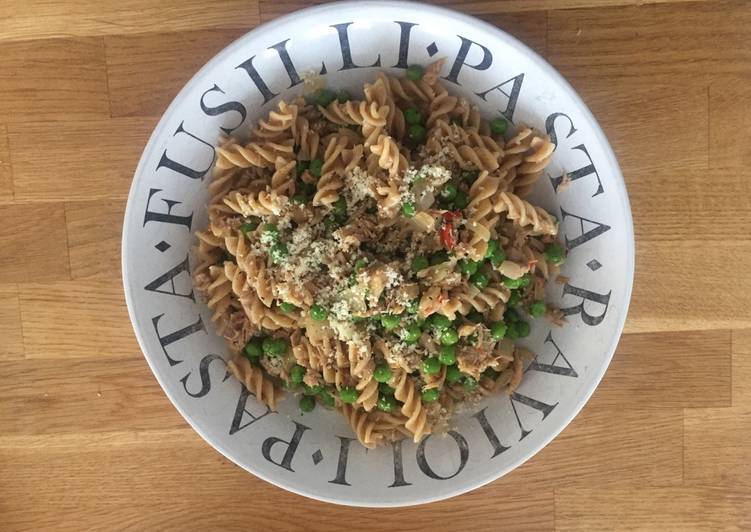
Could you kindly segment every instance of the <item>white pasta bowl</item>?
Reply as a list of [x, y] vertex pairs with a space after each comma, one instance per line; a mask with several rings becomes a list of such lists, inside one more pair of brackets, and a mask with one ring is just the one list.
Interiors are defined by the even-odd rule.
[[[285, 489], [320, 500], [360, 506], [398, 506], [430, 502], [463, 493], [500, 477], [526, 461], [556, 436], [582, 408], [605, 373], [622, 330], [631, 293], [634, 257], [633, 231], [628, 198], [618, 164], [597, 122], [571, 87], [552, 67], [514, 38], [475, 18], [427, 5], [398, 2], [347, 2], [303, 10], [255, 29], [223, 50], [193, 77], [168, 108], [151, 137], [136, 170], [125, 215], [122, 251], [124, 287], [130, 316], [144, 356], [166, 394], [191, 426], [222, 454], [250, 472]], [[497, 395], [456, 416], [453, 429], [446, 436], [429, 436], [417, 445], [409, 440], [367, 451], [356, 442], [349, 426], [339, 414], [322, 408], [301, 415], [294, 400], [283, 400], [275, 412], [269, 411], [227, 373], [225, 341], [213, 333], [208, 307], [195, 296], [190, 274], [194, 230], [206, 226], [207, 188], [220, 136], [247, 128], [280, 100], [302, 93], [304, 72], [322, 72], [328, 86], [356, 91], [381, 68], [400, 74], [408, 64], [427, 64], [440, 57], [448, 58], [441, 76], [451, 92], [471, 99], [487, 117], [502, 113], [515, 124], [526, 123], [548, 133], [557, 148], [532, 197], [559, 218], [561, 239], [570, 251], [562, 272], [568, 281], [548, 286], [548, 299], [565, 311], [569, 323], [559, 328], [539, 319], [524, 344], [537, 354], [514, 396]], [[558, 188], [565, 173], [567, 186]]]

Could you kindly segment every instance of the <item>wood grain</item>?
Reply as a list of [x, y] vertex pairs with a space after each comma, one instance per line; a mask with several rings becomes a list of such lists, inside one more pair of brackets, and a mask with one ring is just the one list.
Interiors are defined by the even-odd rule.
[[[139, 118], [118, 118], [77, 122], [61, 122], [51, 129], [47, 123], [33, 122], [9, 126], [9, 137], [13, 164], [15, 200], [20, 201], [61, 201], [126, 198], [137, 162], [156, 120]], [[44, 157], [40, 156], [40, 150], [43, 145]]]
[[13, 188], [12, 169], [10, 159], [10, 153], [8, 141], [7, 128], [4, 124], [0, 124], [0, 203], [13, 199]]
[[695, 90], [705, 90], [708, 83], [718, 81], [729, 75], [748, 72], [751, 62], [751, 50], [747, 45], [746, 27], [751, 20], [751, 4], [745, 1], [692, 3], [681, 6], [674, 4], [646, 5], [566, 11], [551, 11], [549, 15], [548, 48], [550, 61], [566, 76], [589, 80], [610, 79], [615, 83], [625, 80], [630, 82], [638, 80], [647, 85], [662, 84], [680, 88], [691, 87]]
[[619, 158], [629, 191], [637, 238], [636, 281], [625, 334], [605, 378], [583, 410], [557, 438], [527, 463], [492, 484], [451, 500], [414, 508], [379, 510], [339, 507], [290, 494], [247, 473], [218, 454], [192, 430], [169, 402], [142, 358], [127, 317], [120, 282], [120, 234], [126, 198], [135, 167], [152, 127], [181, 86], [216, 52], [259, 23], [316, 3], [297, 0], [167, 0], [163, 1], [7, 0], [0, 2], [0, 335], [0, 530], [529, 530], [751, 530], [751, 305], [751, 144], [745, 139], [751, 126], [751, 3], [742, 0], [711, 2], [662, 0], [440, 0], [432, 3], [475, 14], [522, 40], [543, 55], [568, 78], [597, 117]]
[[[114, 357], [130, 356], [140, 358], [140, 353], [128, 319], [121, 282], [118, 277], [112, 276], [106, 280], [71, 281], [60, 283], [23, 283], [19, 288], [22, 325], [26, 335], [25, 346], [27, 359], [55, 359], [87, 358], [105, 360]], [[97, 334], [89, 334], [92, 326], [96, 328]], [[76, 307], [77, 311], [71, 314], [68, 309]], [[79, 305], [79, 301], [86, 301], [86, 305]]]
[[44, 216], [31, 216], [29, 208], [23, 205], [0, 205], [0, 241], [3, 245], [3, 252], [0, 256], [0, 283], [10, 283], [41, 280], [52, 281], [69, 278], [69, 269], [67, 240], [65, 230], [65, 218], [63, 204], [53, 203], [44, 206]]
[[751, 165], [751, 145], [743, 139], [743, 132], [751, 129], [751, 108], [745, 103], [751, 100], [751, 75], [731, 77], [711, 84], [709, 88], [709, 103], [710, 113], [709, 136], [709, 147], [710, 163], [713, 168], [733, 169], [727, 173], [732, 174], [743, 169], [747, 170]]
[[612, 407], [630, 408], [636, 399], [640, 408], [667, 409], [685, 407], [731, 407], [732, 368], [731, 347], [731, 331], [708, 331], [686, 331], [657, 334], [631, 334], [623, 337], [611, 364], [597, 392], [597, 400]]
[[[106, 345], [102, 344], [102, 357], [83, 359], [36, 359], [0, 361], [2, 373], [2, 386], [0, 390], [0, 411], [3, 421], [3, 436], [58, 434], [86, 434], [100, 432], [158, 430], [187, 427], [185, 422], [166, 397], [139, 353], [134, 351], [130, 358], [113, 358], [106, 353]], [[72, 452], [79, 448], [80, 444], [75, 444], [68, 450]], [[10, 465], [6, 462], [0, 462], [4, 469]], [[21, 475], [23, 470], [16, 470], [16, 475]]]
[[104, 48], [102, 38], [84, 38], [54, 39], [45, 41], [3, 42], [0, 38], [0, 70], [3, 74], [0, 90], [0, 122], [95, 119], [109, 116], [109, 104], [107, 88]]
[[748, 492], [717, 488], [693, 487], [672, 488], [608, 489], [562, 490], [556, 493], [556, 530], [673, 530], [678, 531], [711, 530], [741, 530], [751, 526], [751, 513], [747, 512], [751, 501], [751, 496]]
[[160, 31], [167, 32], [214, 28], [251, 28], [259, 22], [258, 0], [229, 0], [222, 3], [221, 9], [203, 0], [166, 0], [156, 4], [150, 0], [125, 0], [118, 2], [91, 2], [87, 0], [68, 0], [61, 2], [54, 0], [38, 0], [31, 2], [24, 0], [6, 0], [0, 6], [0, 18], [3, 22], [3, 30], [0, 34], [0, 40], [39, 40], [64, 36], [93, 36], [117, 34], [133, 34]]
[[24, 346], [21, 319], [20, 304], [17, 285], [0, 285], [0, 338], [2, 338], [2, 342], [0, 342], [0, 361], [5, 360], [22, 359], [24, 355]]
[[72, 279], [89, 279], [93, 278], [108, 279], [116, 283], [119, 281], [121, 258], [120, 254], [121, 232], [125, 208], [124, 202], [120, 200], [89, 201], [69, 202], [65, 204], [65, 214], [70, 260], [70, 272]]
[[[195, 72], [224, 47], [243, 34], [246, 30], [203, 30], [187, 32], [146, 34], [142, 35], [116, 35], [105, 37], [111, 113], [113, 117], [130, 116], [160, 116], [177, 93]], [[158, 86], [153, 83], [153, 79], [159, 79]]]
[[[636, 241], [636, 273], [628, 322], [626, 328], [627, 332], [641, 332], [698, 329], [730, 329], [751, 327], [751, 312], [746, 295], [751, 293], [751, 272], [748, 267], [751, 256], [751, 241], [723, 241], [717, 242], [685, 240], [672, 242], [654, 242]], [[721, 279], [724, 287], [713, 291], [705, 297], [697, 297], [695, 287], [715, 284], [717, 279]], [[697, 253], [700, 246], [702, 251]]]

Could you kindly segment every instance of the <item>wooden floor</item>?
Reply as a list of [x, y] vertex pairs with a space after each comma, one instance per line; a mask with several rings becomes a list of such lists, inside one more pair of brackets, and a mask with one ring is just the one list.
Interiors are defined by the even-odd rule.
[[144, 361], [133, 336], [122, 295], [119, 259], [120, 230], [127, 192], [140, 153], [161, 112], [195, 70], [229, 42], [256, 25], [306, 4], [284, 0], [119, 0], [4, 0], [0, 1], [0, 417], [0, 530], [178, 530], [468, 530], [751, 529], [751, 40], [751, 2], [654, 2], [639, 0], [469, 0], [439, 2], [479, 16], [512, 33], [540, 52], [572, 82], [599, 120], [619, 157], [631, 197], [637, 241], [636, 281], [626, 331], [612, 365], [591, 401], [562, 435], [520, 469], [470, 494], [419, 508], [391, 510], [349, 509], [307, 500], [260, 481], [223, 458], [189, 428], [163, 394]]

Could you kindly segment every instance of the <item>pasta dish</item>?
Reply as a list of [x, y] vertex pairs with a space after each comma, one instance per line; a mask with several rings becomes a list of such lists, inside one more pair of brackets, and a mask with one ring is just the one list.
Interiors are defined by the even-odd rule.
[[495, 393], [514, 393], [534, 355], [514, 342], [530, 334], [532, 318], [545, 317], [560, 325], [564, 315], [544, 302], [545, 283], [556, 276], [566, 251], [556, 240], [559, 222], [553, 215], [526, 200], [555, 150], [548, 136], [526, 126], [511, 127], [501, 115], [486, 121], [469, 101], [451, 94], [437, 81], [442, 62], [408, 68], [403, 78], [381, 72], [356, 95], [324, 88], [290, 101], [283, 101], [248, 132], [248, 141], [230, 137], [218, 148], [208, 207], [209, 227], [197, 233], [195, 284], [213, 313], [212, 320], [231, 350], [230, 370], [258, 400], [274, 408], [285, 391], [297, 396], [302, 413], [321, 406], [341, 411], [361, 443], [369, 448], [406, 436], [418, 441], [427, 434], [447, 431], [456, 408]]

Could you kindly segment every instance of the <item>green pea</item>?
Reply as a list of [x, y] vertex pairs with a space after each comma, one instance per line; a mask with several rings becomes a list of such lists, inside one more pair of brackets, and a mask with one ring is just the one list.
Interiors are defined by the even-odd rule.
[[332, 205], [332, 210], [335, 215], [346, 215], [347, 211], [347, 205], [346, 201], [344, 197], [340, 196]]
[[410, 125], [421, 124], [422, 122], [422, 115], [419, 110], [413, 107], [408, 107], [404, 112], [404, 116], [406, 123]]
[[449, 256], [446, 250], [442, 250], [434, 253], [430, 256], [430, 264], [431, 266], [440, 264], [449, 261]]
[[460, 174], [460, 179], [461, 179], [470, 183], [471, 185], [477, 179], [479, 175], [479, 171], [473, 170], [463, 170]]
[[421, 336], [422, 332], [418, 324], [411, 324], [404, 328], [403, 338], [405, 342], [409, 344], [413, 344], [417, 342]]
[[391, 330], [395, 328], [399, 325], [400, 321], [400, 317], [396, 315], [388, 314], [383, 314], [380, 318], [380, 322], [384, 329]]
[[506, 132], [508, 125], [507, 121], [501, 117], [496, 117], [490, 121], [490, 128], [492, 133], [498, 135], [502, 135]]
[[251, 220], [245, 222], [245, 223], [241, 224], [239, 228], [242, 233], [247, 236], [248, 233], [255, 230], [259, 226], [259, 221], [254, 218], [249, 219]]
[[299, 399], [299, 407], [302, 412], [309, 412], [313, 411], [316, 405], [316, 402], [314, 396], [305, 395]]
[[289, 255], [288, 249], [286, 245], [278, 242], [272, 246], [270, 253], [271, 257], [273, 263], [278, 264], [283, 263]]
[[422, 372], [427, 375], [433, 375], [439, 373], [441, 369], [441, 364], [438, 358], [433, 357], [426, 359], [422, 362]]
[[521, 301], [522, 297], [522, 295], [520, 291], [516, 290], [512, 290], [510, 294], [509, 299], [507, 302], [507, 307], [510, 307], [509, 308], [518, 306]]
[[296, 166], [296, 171], [298, 176], [305, 172], [304, 171], [308, 169], [310, 162], [311, 161], [308, 161], [298, 160]]
[[367, 265], [367, 260], [362, 258], [358, 259], [357, 259], [354, 265], [354, 270], [357, 274], [358, 273]]
[[416, 256], [412, 261], [410, 266], [412, 271], [416, 273], [428, 267], [429, 263], [428, 259], [424, 256]]
[[321, 390], [317, 395], [317, 396], [325, 406], [330, 407], [335, 406], [335, 400], [333, 396], [329, 392], [325, 390]]
[[275, 239], [279, 237], [279, 230], [277, 225], [272, 223], [266, 223], [262, 229], [262, 233], [271, 237]]
[[412, 141], [417, 142], [422, 142], [426, 135], [426, 131], [425, 127], [419, 124], [414, 124], [408, 127], [408, 136]]
[[314, 100], [316, 104], [321, 106], [326, 107], [332, 103], [337, 97], [336, 93], [329, 89], [323, 88], [317, 90], [314, 94]]
[[454, 205], [455, 209], [462, 210], [468, 206], [469, 202], [469, 197], [464, 191], [458, 190], [456, 195], [454, 199]]
[[470, 277], [470, 282], [474, 285], [481, 290], [485, 289], [489, 285], [489, 280], [488, 276], [481, 272], [478, 272]]
[[441, 345], [453, 345], [457, 343], [459, 339], [458, 333], [454, 328], [449, 328], [444, 331], [441, 335]]
[[289, 346], [285, 339], [268, 337], [263, 340], [262, 345], [262, 350], [267, 356], [272, 357], [278, 357], [286, 354]]
[[507, 287], [513, 289], [517, 289], [522, 288], [528, 286], [531, 282], [531, 277], [528, 273], [517, 279], [513, 279], [506, 277], [503, 278], [503, 284]]
[[416, 213], [416, 208], [414, 203], [412, 202], [404, 202], [401, 207], [402, 213], [405, 217], [410, 218], [414, 217]]
[[316, 321], [322, 321], [326, 319], [328, 315], [328, 311], [322, 306], [317, 304], [315, 304], [310, 307], [309, 313], [312, 319]]
[[513, 309], [507, 309], [504, 314], [504, 321], [508, 323], [514, 323], [519, 321], [520, 319], [518, 313]]
[[474, 310], [465, 315], [466, 319], [473, 323], [474, 323], [478, 324], [483, 322], [484, 320], [484, 315], [480, 312]]
[[498, 249], [499, 245], [498, 241], [493, 239], [492, 239], [488, 241], [487, 249], [485, 254], [485, 258], [487, 259], [492, 257], [494, 252]]
[[310, 173], [315, 177], [320, 177], [322, 172], [323, 160], [321, 159], [315, 159], [310, 162], [309, 169]]
[[478, 270], [480, 263], [469, 259], [460, 259], [457, 264], [461, 273], [465, 275], [470, 276], [474, 275]]
[[508, 329], [505, 337], [511, 340], [515, 340], [519, 338], [519, 332], [516, 326], [518, 322], [514, 322], [509, 324]]
[[407, 313], [413, 315], [417, 314], [419, 310], [419, 300], [411, 300], [406, 307], [406, 309]]
[[458, 190], [455, 184], [449, 182], [443, 187], [439, 194], [442, 199], [449, 201], [453, 200], [457, 196]]
[[340, 399], [342, 402], [350, 404], [355, 403], [359, 395], [357, 391], [354, 387], [344, 387], [340, 389], [339, 394]]
[[377, 405], [378, 409], [384, 412], [391, 412], [397, 407], [396, 401], [393, 396], [383, 395], [378, 397]]
[[290, 371], [290, 381], [295, 384], [301, 384], [306, 373], [306, 368], [299, 365], [295, 365]]
[[394, 395], [395, 391], [395, 389], [387, 384], [388, 383], [380, 383], [379, 386], [379, 390], [380, 394], [387, 395]]
[[388, 382], [391, 378], [393, 374], [391, 368], [386, 364], [378, 364], [375, 369], [373, 375], [374, 379], [380, 383], [384, 383]]
[[506, 255], [503, 249], [500, 246], [494, 250], [490, 258], [491, 264], [496, 268], [500, 266], [506, 259]]
[[451, 320], [445, 316], [437, 313], [430, 316], [429, 320], [431, 326], [438, 330], [443, 331], [451, 326]]
[[525, 321], [520, 321], [513, 324], [519, 337], [522, 338], [529, 336], [531, 331], [531, 327], [529, 323]]
[[557, 243], [552, 243], [547, 246], [544, 253], [546, 260], [554, 264], [558, 264], [564, 261], [565, 257], [565, 251], [561, 245]]
[[422, 392], [421, 397], [423, 402], [428, 403], [435, 402], [439, 398], [440, 392], [437, 388], [430, 388]]
[[306, 204], [308, 200], [306, 196], [302, 194], [294, 194], [291, 199], [293, 203], [299, 204], [302, 205]]
[[442, 365], [450, 366], [453, 365], [456, 361], [455, 345], [443, 345], [440, 349], [438, 359]]
[[324, 390], [323, 386], [321, 385], [310, 386], [306, 384], [303, 384], [304, 393], [305, 393], [309, 395], [316, 395], [320, 393]]
[[244, 349], [244, 353], [245, 357], [252, 361], [259, 358], [263, 354], [262, 343], [262, 339], [258, 338], [253, 338], [245, 345]]
[[460, 369], [456, 365], [452, 365], [447, 367], [446, 374], [446, 381], [450, 384], [456, 383], [461, 379], [462, 375]]
[[538, 300], [533, 302], [529, 310], [530, 315], [534, 317], [540, 317], [545, 314], [546, 310], [546, 306], [543, 300]]
[[471, 391], [475, 389], [477, 385], [478, 384], [476, 379], [470, 376], [465, 376], [464, 379], [463, 386], [466, 391]]
[[341, 89], [337, 92], [336, 100], [337, 98], [338, 103], [345, 103], [351, 99], [351, 95], [350, 94], [347, 90]]
[[419, 81], [422, 77], [424, 73], [424, 68], [419, 65], [410, 65], [406, 70], [406, 76], [408, 80], [415, 81]]
[[286, 302], [283, 302], [279, 304], [279, 308], [283, 311], [282, 312], [288, 313], [293, 311], [297, 309], [297, 308], [294, 304]]
[[507, 330], [507, 325], [503, 322], [499, 321], [492, 324], [490, 328], [491, 332], [491, 337], [495, 340], [500, 340], [505, 337]]

